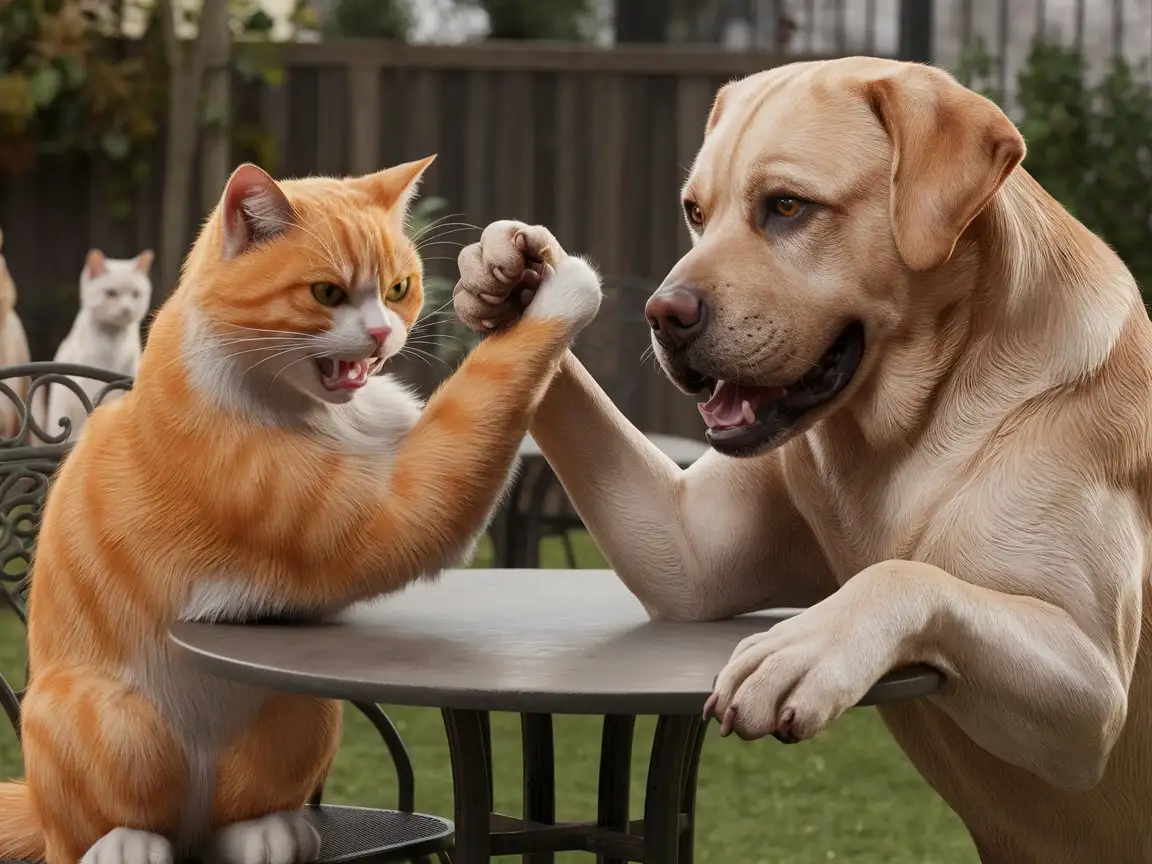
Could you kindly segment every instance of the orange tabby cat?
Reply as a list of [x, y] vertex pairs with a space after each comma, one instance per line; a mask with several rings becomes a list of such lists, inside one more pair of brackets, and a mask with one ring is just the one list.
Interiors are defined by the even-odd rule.
[[339, 703], [210, 679], [170, 656], [165, 634], [173, 620], [237, 620], [265, 616], [328, 613], [429, 576], [467, 555], [501, 492], [532, 412], [567, 344], [599, 309], [599, 283], [588, 264], [496, 226], [485, 234], [490, 264], [518, 280], [528, 254], [551, 260], [537, 297], [519, 323], [484, 340], [424, 407], [399, 382], [376, 373], [402, 348], [421, 305], [421, 261], [401, 229], [407, 204], [430, 158], [359, 178], [274, 181], [254, 165], [238, 167], [187, 260], [179, 287], [155, 319], [132, 393], [95, 412], [48, 496], [31, 589], [29, 635], [31, 681], [22, 717], [26, 782], [0, 784], [0, 858], [45, 857], [50, 864], [162, 864], [186, 855], [229, 864], [287, 864], [316, 858], [320, 839], [296, 812], [329, 769], [340, 735]]

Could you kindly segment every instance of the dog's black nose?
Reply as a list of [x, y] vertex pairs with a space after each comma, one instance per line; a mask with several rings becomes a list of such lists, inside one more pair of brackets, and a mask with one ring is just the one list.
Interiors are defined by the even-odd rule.
[[645, 307], [645, 315], [658, 341], [667, 348], [674, 349], [685, 347], [699, 335], [704, 326], [705, 310], [703, 299], [697, 289], [682, 285], [674, 285], [660, 288], [648, 300]]

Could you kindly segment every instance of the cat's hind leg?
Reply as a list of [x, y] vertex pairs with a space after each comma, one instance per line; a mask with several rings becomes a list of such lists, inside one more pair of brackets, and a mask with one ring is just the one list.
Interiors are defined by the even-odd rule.
[[262, 706], [240, 737], [230, 744], [221, 755], [212, 820], [216, 827], [203, 857], [212, 864], [302, 864], [316, 860], [320, 851], [320, 835], [304, 819], [300, 809], [327, 774], [340, 744], [341, 704], [335, 701], [284, 693], [271, 696]]
[[117, 827], [97, 841], [80, 859], [80, 864], [172, 864], [174, 858], [172, 844], [167, 838], [147, 831], [123, 827]]
[[299, 810], [275, 812], [266, 816], [227, 825], [214, 833], [204, 857], [208, 864], [306, 864], [318, 859], [321, 843], [320, 836]]
[[27, 784], [34, 816], [44, 835], [46, 864], [74, 864], [83, 859], [86, 864], [165, 864], [172, 859], [169, 839], [179, 830], [186, 785], [183, 751], [170, 727], [151, 702], [124, 683], [91, 668], [53, 668], [35, 669], [22, 711], [22, 737]]

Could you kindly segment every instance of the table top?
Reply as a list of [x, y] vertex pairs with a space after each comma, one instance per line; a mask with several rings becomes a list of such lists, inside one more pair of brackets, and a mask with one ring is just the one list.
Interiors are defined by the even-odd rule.
[[[239, 625], [178, 623], [170, 637], [180, 658], [220, 677], [331, 698], [457, 709], [574, 714], [690, 714], [702, 710], [716, 676], [741, 638], [764, 629], [800, 610], [775, 610], [707, 624], [650, 621], [641, 605], [610, 570], [526, 570], [450, 570], [435, 582], [416, 584], [402, 592], [351, 609], [329, 623]], [[927, 667], [910, 667], [882, 679], [862, 705], [935, 693], [943, 679]]]
[[[710, 449], [704, 441], [688, 438], [654, 433], [645, 435], [654, 445], [673, 460], [680, 468], [686, 468], [692, 464]], [[518, 450], [518, 455], [522, 458], [542, 458], [543, 454], [531, 435], [527, 435], [523, 440]]]

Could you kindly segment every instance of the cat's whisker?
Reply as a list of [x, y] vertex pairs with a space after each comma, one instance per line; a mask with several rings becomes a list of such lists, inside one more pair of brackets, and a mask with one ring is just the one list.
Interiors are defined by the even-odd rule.
[[451, 372], [453, 368], [445, 360], [437, 355], [431, 353], [414, 347], [410, 348], [407, 346], [400, 354], [408, 353], [426, 360], [426, 362], [433, 360], [440, 362]]
[[269, 391], [270, 393], [278, 377], [289, 368], [298, 363], [319, 358], [325, 356], [326, 352], [318, 352], [313, 354], [309, 354], [285, 364], [273, 377], [269, 385]]
[[434, 239], [464, 232], [469, 232], [477, 230], [476, 226], [465, 223], [446, 223], [436, 226], [436, 233], [428, 232], [411, 242], [418, 247], [432, 239]]
[[261, 328], [238, 324], [220, 319], [208, 318], [210, 324], [229, 327], [234, 329], [252, 332], [280, 334], [288, 334], [300, 336], [310, 336], [311, 334], [291, 330], [267, 328]]
[[481, 227], [467, 222], [450, 222], [449, 220], [465, 214], [456, 213], [448, 215], [435, 220], [424, 226], [417, 232], [408, 239], [414, 244], [428, 235], [431, 231], [452, 227], [465, 228], [480, 231], [484, 230]]

